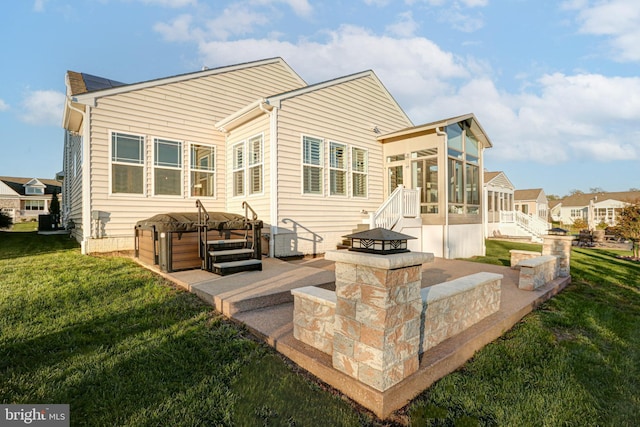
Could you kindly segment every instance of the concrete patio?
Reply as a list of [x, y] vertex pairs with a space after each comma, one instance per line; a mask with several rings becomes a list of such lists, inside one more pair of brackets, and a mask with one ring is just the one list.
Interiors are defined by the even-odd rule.
[[459, 334], [443, 342], [421, 354], [418, 371], [398, 384], [382, 393], [334, 369], [331, 356], [293, 338], [293, 299], [290, 290], [306, 286], [317, 286], [333, 290], [335, 286], [334, 263], [321, 257], [287, 261], [271, 258], [264, 259], [263, 271], [244, 272], [228, 276], [219, 276], [200, 270], [165, 273], [154, 270], [179, 286], [195, 294], [234, 321], [240, 322], [279, 352], [327, 384], [333, 387], [382, 418], [386, 418], [436, 381], [463, 365], [479, 349], [499, 337], [535, 308], [563, 289], [570, 281], [570, 277], [561, 277], [533, 291], [518, 290], [519, 271], [506, 267], [455, 260], [436, 259], [423, 265], [422, 288], [479, 272], [488, 272], [502, 274], [500, 310]]

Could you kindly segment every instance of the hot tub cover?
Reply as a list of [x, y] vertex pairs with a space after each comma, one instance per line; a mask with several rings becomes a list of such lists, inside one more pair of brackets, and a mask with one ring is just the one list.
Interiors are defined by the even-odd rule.
[[[150, 228], [155, 227], [156, 231], [161, 232], [184, 232], [197, 231], [198, 216], [197, 212], [180, 212], [176, 213], [169, 213], [159, 214], [149, 218], [136, 222], [136, 228]], [[245, 229], [244, 216], [237, 214], [221, 212], [209, 212], [208, 228], [213, 229], [222, 230]]]

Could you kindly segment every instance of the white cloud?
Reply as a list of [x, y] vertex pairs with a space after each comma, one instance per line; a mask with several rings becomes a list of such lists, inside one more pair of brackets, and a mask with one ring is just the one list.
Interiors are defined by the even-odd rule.
[[175, 42], [181, 42], [195, 40], [199, 37], [191, 31], [191, 27], [193, 19], [191, 15], [185, 14], [177, 17], [169, 24], [163, 23], [156, 23], [153, 28], [157, 32], [161, 34], [165, 40]]
[[[167, 38], [197, 40], [201, 62], [214, 67], [281, 55], [307, 82], [314, 83], [369, 69], [373, 69], [390, 92], [416, 124], [474, 112], [495, 145], [489, 155], [500, 160], [525, 160], [546, 164], [557, 164], [584, 159], [603, 161], [640, 158], [640, 131], [636, 130], [640, 117], [640, 78], [608, 77], [600, 74], [578, 73], [572, 75], [556, 73], [539, 76], [523, 83], [519, 92], [499, 91], [493, 78], [494, 72], [487, 63], [472, 57], [460, 57], [443, 50], [428, 38], [416, 36], [414, 31], [400, 32], [393, 25], [386, 28], [387, 33], [382, 35], [361, 27], [345, 25], [310, 39], [306, 38], [290, 41], [271, 38], [228, 40], [208, 26], [197, 27], [187, 18], [177, 20], [164, 31]], [[400, 15], [400, 21], [414, 22], [411, 14]], [[229, 36], [233, 30], [231, 25], [225, 30]], [[256, 16], [247, 18], [260, 22]]]
[[189, 6], [194, 6], [197, 4], [197, 0], [138, 0], [143, 3], [147, 4], [173, 8], [179, 8]]
[[207, 33], [217, 39], [227, 39], [230, 35], [240, 36], [252, 33], [256, 26], [262, 26], [268, 24], [269, 20], [267, 16], [252, 9], [249, 5], [241, 4], [233, 4], [225, 9], [221, 15], [214, 19], [207, 22]]
[[0, 99], [0, 112], [9, 110], [9, 106], [4, 100]]
[[456, 30], [469, 33], [481, 29], [484, 25], [484, 19], [481, 14], [471, 15], [463, 11], [457, 7], [452, 7], [454, 8], [444, 9], [441, 13], [439, 19], [442, 22], [447, 22]]
[[391, 24], [386, 27], [386, 31], [391, 34], [396, 36], [403, 37], [408, 37], [413, 36], [418, 28], [418, 24], [416, 22], [413, 18], [412, 12], [408, 11], [408, 12], [401, 13], [398, 17], [399, 18], [395, 23]]
[[[599, 2], [593, 5], [585, 5], [584, 2], [576, 1], [564, 4], [565, 8], [578, 10], [578, 20], [581, 25], [579, 31], [583, 33], [609, 37], [609, 42], [615, 51], [614, 54], [617, 60], [631, 62], [640, 61], [640, 50], [638, 46], [640, 42], [640, 28], [638, 24], [640, 20], [640, 3], [636, 0], [611, 0], [607, 2]], [[575, 9], [579, 6], [583, 8]]]
[[36, 12], [44, 12], [45, 8], [45, 5], [48, 0], [35, 0], [34, 3], [33, 10]]
[[20, 116], [21, 120], [29, 124], [38, 125], [47, 125], [60, 126], [62, 115], [65, 96], [62, 92], [51, 90], [42, 90], [38, 91], [30, 91], [22, 102], [22, 108], [23, 112]]
[[443, 51], [431, 41], [425, 38], [416, 37], [399, 39], [388, 36], [380, 36], [360, 27], [343, 26], [334, 31], [327, 31], [325, 41], [312, 41], [302, 38], [296, 43], [277, 40], [259, 39], [246, 39], [227, 42], [221, 41], [210, 41], [199, 44], [204, 64], [221, 65], [275, 56], [281, 56], [308, 81], [318, 82], [369, 69], [373, 69], [389, 89], [394, 96], [403, 96], [422, 101], [449, 88], [448, 79], [468, 77], [468, 71], [458, 58], [451, 54]]

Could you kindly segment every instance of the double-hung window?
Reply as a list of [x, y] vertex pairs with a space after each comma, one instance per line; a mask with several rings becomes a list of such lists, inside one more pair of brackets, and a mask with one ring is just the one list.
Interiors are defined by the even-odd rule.
[[233, 155], [233, 196], [244, 196], [244, 185], [245, 151], [244, 142], [236, 144], [232, 147]]
[[144, 194], [144, 137], [135, 135], [113, 132], [111, 136], [111, 193], [140, 194]]
[[190, 144], [190, 183], [191, 187], [190, 194], [193, 197], [215, 197], [215, 147], [206, 145]]
[[154, 141], [154, 195], [176, 195], [178, 196], [182, 194], [182, 142], [155, 138]]
[[308, 194], [323, 195], [323, 175], [324, 171], [323, 156], [323, 140], [318, 138], [303, 136], [303, 193]]
[[263, 189], [263, 139], [262, 134], [248, 139], [248, 162], [249, 186], [248, 190], [249, 194], [257, 194], [262, 193]]
[[366, 150], [352, 146], [352, 193], [353, 197], [367, 197], [368, 153]]
[[346, 155], [347, 157], [347, 149], [346, 145], [334, 142], [330, 142], [330, 155], [329, 173], [330, 195], [336, 195], [347, 196], [347, 167], [348, 165]]

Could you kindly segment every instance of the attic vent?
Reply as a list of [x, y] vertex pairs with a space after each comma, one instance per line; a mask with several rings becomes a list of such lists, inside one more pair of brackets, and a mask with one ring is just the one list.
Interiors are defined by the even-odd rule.
[[437, 155], [437, 147], [433, 148], [416, 151], [411, 153], [411, 158], [426, 157], [433, 156]]

